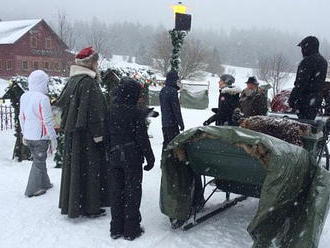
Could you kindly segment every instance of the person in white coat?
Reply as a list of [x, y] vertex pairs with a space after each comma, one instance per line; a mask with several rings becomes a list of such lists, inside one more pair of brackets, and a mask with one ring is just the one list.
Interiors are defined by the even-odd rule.
[[52, 152], [56, 150], [57, 143], [56, 138], [56, 133], [54, 127], [53, 117], [49, 97], [47, 97], [49, 77], [43, 70], [37, 70], [32, 72], [28, 78], [28, 86], [29, 90], [22, 95], [20, 101], [20, 111], [19, 118], [23, 136], [23, 143], [29, 147], [32, 155], [33, 161], [25, 193], [25, 195], [29, 197], [42, 195], [49, 189], [53, 187], [48, 176], [46, 165], [47, 151]]

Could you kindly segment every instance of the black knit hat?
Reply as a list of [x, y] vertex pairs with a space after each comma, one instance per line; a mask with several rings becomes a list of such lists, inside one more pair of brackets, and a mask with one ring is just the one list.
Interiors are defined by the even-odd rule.
[[115, 89], [113, 94], [114, 98], [114, 103], [119, 104], [136, 105], [140, 96], [141, 90], [141, 86], [137, 81], [133, 79], [128, 77], [125, 77], [120, 80], [119, 86]]
[[174, 83], [174, 82], [176, 83], [179, 79], [178, 72], [174, 71], [169, 71], [171, 72], [168, 72], [166, 76], [166, 80], [165, 83]]
[[221, 74], [220, 80], [224, 81], [226, 84], [230, 85], [234, 84], [235, 80], [235, 79], [232, 75], [228, 74], [223, 74], [222, 76]]
[[256, 78], [257, 77], [251, 76], [253, 77], [249, 77], [247, 82], [245, 83], [247, 84], [252, 83], [250, 84], [259, 85], [259, 83]]

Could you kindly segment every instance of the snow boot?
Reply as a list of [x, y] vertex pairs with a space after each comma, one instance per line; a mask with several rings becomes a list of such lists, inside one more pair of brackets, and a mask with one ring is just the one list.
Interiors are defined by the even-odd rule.
[[29, 197], [33, 197], [36, 196], [34, 197], [42, 195], [46, 193], [46, 190], [42, 189], [39, 190], [31, 195], [27, 196]]
[[124, 239], [128, 241], [132, 241], [136, 239], [137, 238], [138, 238], [143, 235], [145, 231], [144, 228], [140, 227], [140, 229], [135, 233], [131, 235], [126, 235], [125, 234]]
[[89, 218], [96, 218], [104, 216], [106, 216], [106, 210], [104, 209], [100, 209], [98, 213], [92, 214], [87, 214], [85, 215]]
[[111, 232], [110, 237], [115, 240], [120, 238], [124, 235], [121, 233], [114, 233], [112, 234]]

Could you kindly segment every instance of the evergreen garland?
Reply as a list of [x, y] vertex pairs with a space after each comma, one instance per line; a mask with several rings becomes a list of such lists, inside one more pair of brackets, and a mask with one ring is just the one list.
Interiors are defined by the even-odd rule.
[[14, 109], [14, 121], [15, 131], [14, 135], [16, 139], [14, 147], [13, 156], [12, 158], [18, 160], [18, 162], [22, 162], [24, 160], [31, 160], [31, 154], [29, 150], [26, 146], [23, 145], [23, 138], [21, 129], [19, 121], [20, 103], [20, 98], [23, 93], [27, 90], [27, 78], [25, 77], [14, 77], [10, 80], [10, 84], [8, 88], [4, 97], [9, 99], [11, 100], [11, 104]]
[[180, 68], [181, 61], [180, 58], [180, 54], [183, 46], [184, 38], [186, 37], [187, 33], [186, 31], [181, 31], [173, 29], [174, 30], [169, 31], [170, 34], [173, 47], [171, 61], [170, 60], [171, 66], [171, 71], [174, 71], [179, 72]]

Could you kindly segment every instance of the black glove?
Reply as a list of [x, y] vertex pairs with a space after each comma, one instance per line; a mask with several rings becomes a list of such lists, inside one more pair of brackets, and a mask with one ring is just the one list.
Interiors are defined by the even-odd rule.
[[154, 112], [154, 108], [148, 108], [148, 117], [152, 117], [155, 118], [159, 116], [159, 112], [155, 111]]
[[212, 112], [216, 114], [218, 113], [219, 108], [212, 108]]
[[154, 117], [155, 118], [159, 116], [159, 112], [155, 111], [153, 111], [152, 114], [151, 118], [152, 117]]
[[146, 171], [150, 171], [154, 166], [154, 163], [150, 164], [149, 162], [148, 164], [144, 166], [144, 170]]
[[180, 131], [184, 131], [185, 128], [183, 124], [180, 126]]
[[152, 156], [148, 156], [147, 159], [147, 165], [144, 166], [144, 170], [147, 171], [149, 171], [154, 167], [155, 159], [153, 154], [150, 155]]
[[243, 115], [240, 111], [240, 109], [235, 109], [232, 116], [233, 125], [235, 126], [239, 126], [240, 122], [244, 119], [244, 113]]
[[203, 126], [207, 126], [211, 124], [207, 121], [205, 121], [204, 123], [203, 121]]

